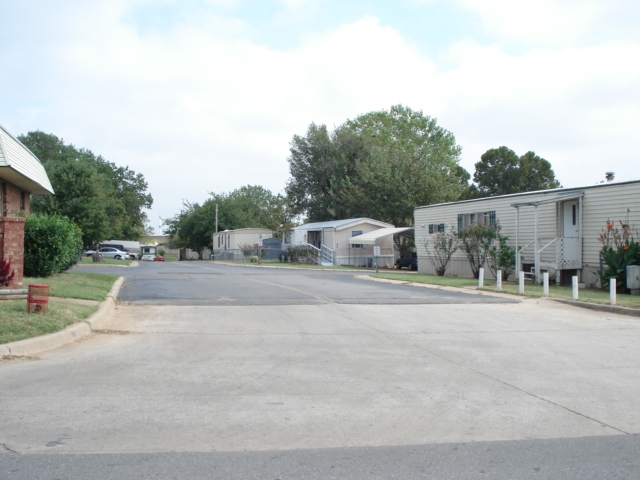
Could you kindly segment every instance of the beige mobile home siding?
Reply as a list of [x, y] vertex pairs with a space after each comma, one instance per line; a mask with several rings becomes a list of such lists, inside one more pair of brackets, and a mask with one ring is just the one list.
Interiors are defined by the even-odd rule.
[[609, 218], [616, 226], [620, 227], [619, 221], [626, 221], [627, 217], [631, 226], [636, 228], [640, 227], [640, 182], [621, 184], [607, 184], [600, 188], [589, 189], [585, 190], [583, 229], [583, 250], [584, 280], [588, 283], [596, 282], [597, 276], [597, 271], [599, 267], [599, 252], [602, 246], [598, 239], [601, 232], [606, 226], [606, 222]]
[[[435, 270], [427, 258], [424, 243], [430, 236], [428, 232], [429, 224], [445, 223], [447, 229], [457, 228], [458, 214], [463, 214], [492, 211], [496, 211], [496, 221], [501, 225], [501, 233], [509, 237], [509, 245], [515, 246], [516, 209], [510, 206], [515, 203], [541, 200], [564, 194], [574, 194], [583, 193], [582, 204], [582, 257], [583, 267], [580, 279], [591, 286], [598, 281], [599, 255], [601, 247], [598, 237], [609, 218], [619, 226], [618, 220], [626, 220], [628, 214], [630, 226], [640, 227], [640, 181], [624, 183], [610, 183], [581, 188], [561, 189], [504, 196], [423, 207], [417, 208], [414, 213], [416, 240], [419, 262], [419, 272], [434, 274]], [[541, 246], [557, 236], [563, 234], [562, 202], [554, 202], [538, 206], [538, 229]], [[534, 206], [522, 206], [520, 211], [518, 244], [522, 247], [533, 240], [534, 232]], [[471, 277], [471, 270], [463, 252], [457, 251], [447, 271], [447, 275], [466, 277]], [[541, 263], [555, 263], [555, 244], [551, 244], [541, 255]], [[533, 250], [531, 246], [522, 253], [523, 263], [533, 263]], [[557, 216], [556, 209], [560, 209]]]

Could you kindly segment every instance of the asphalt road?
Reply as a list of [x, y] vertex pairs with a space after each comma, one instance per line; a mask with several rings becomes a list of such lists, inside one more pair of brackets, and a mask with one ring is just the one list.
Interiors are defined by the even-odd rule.
[[[293, 268], [245, 267], [217, 264], [210, 262], [177, 262], [165, 263], [141, 262], [138, 268], [103, 268], [99, 270], [124, 276], [126, 280], [117, 300], [137, 305], [306, 305], [333, 303], [340, 304], [450, 304], [515, 302], [513, 299], [399, 285], [384, 284], [357, 279], [367, 273], [362, 271], [297, 269]], [[94, 266], [80, 268], [85, 271], [96, 271]]]
[[640, 322], [636, 318], [580, 309], [548, 301], [506, 302], [498, 297], [377, 283], [354, 278], [354, 273], [245, 268], [188, 262], [177, 264], [145, 264], [136, 268], [108, 268], [127, 277], [115, 315], [108, 329], [84, 341], [43, 354], [38, 358], [0, 362], [0, 479], [223, 478], [402, 478], [640, 478]]

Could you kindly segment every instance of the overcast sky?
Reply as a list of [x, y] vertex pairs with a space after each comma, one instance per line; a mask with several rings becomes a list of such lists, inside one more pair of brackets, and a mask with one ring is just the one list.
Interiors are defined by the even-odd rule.
[[210, 192], [228, 192], [247, 184], [264, 186], [276, 193], [283, 192], [288, 176], [289, 142], [294, 134], [304, 135], [311, 121], [331, 128], [361, 114], [402, 104], [437, 119], [439, 125], [452, 132], [463, 149], [461, 164], [473, 175], [475, 163], [487, 149], [505, 145], [520, 155], [530, 150], [550, 161], [560, 182], [567, 187], [591, 185], [603, 180], [605, 171], [615, 171], [617, 180], [640, 179], [640, 3], [633, 0], [395, 0], [55, 0], [0, 0], [3, 26], [0, 30], [1, 86], [0, 123], [15, 136], [40, 129], [145, 175], [155, 202], [149, 216], [153, 228], [180, 211], [183, 200], [203, 202]]

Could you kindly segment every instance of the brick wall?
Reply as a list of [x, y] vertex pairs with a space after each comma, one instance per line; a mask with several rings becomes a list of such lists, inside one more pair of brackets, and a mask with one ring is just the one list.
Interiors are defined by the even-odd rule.
[[13, 185], [0, 180], [0, 204], [0, 259], [7, 261], [11, 260], [12, 269], [15, 269], [15, 276], [9, 288], [23, 288], [24, 230], [25, 219], [16, 215], [22, 210], [28, 213], [30, 209], [29, 200], [29, 193], [24, 191]]

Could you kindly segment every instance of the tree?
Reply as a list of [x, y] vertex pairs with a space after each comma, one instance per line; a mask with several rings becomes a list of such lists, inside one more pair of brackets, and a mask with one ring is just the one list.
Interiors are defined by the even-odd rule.
[[481, 160], [475, 164], [475, 170], [474, 179], [477, 189], [470, 188], [469, 197], [476, 198], [556, 188], [560, 188], [561, 184], [556, 180], [551, 164], [531, 151], [520, 157], [512, 150], [504, 146], [488, 150], [481, 156]]
[[[427, 257], [432, 264], [438, 276], [444, 276], [447, 268], [452, 256], [458, 249], [458, 234], [453, 228], [448, 232], [438, 232], [431, 238], [424, 238], [423, 243]], [[434, 246], [430, 247], [431, 243]]]
[[460, 243], [461, 249], [466, 253], [474, 278], [479, 278], [479, 269], [483, 267], [488, 258], [493, 241], [497, 238], [497, 231], [496, 227], [478, 222], [470, 225], [464, 228], [459, 231]]
[[175, 216], [164, 221], [165, 231], [170, 236], [170, 240], [178, 247], [187, 247], [201, 252], [204, 247], [212, 247], [212, 236], [215, 231], [215, 209], [218, 204], [218, 231], [251, 227], [266, 228], [275, 232], [276, 236], [281, 235], [283, 230], [294, 226], [291, 222], [292, 215], [286, 198], [280, 194], [276, 195], [260, 186], [246, 185], [228, 194], [224, 193], [220, 194], [210, 193], [211, 197], [201, 204], [184, 201], [182, 211]]
[[[290, 176], [286, 189], [295, 214], [305, 214], [310, 221], [321, 221], [354, 217], [370, 217], [400, 226], [412, 225], [414, 206], [457, 200], [467, 186], [468, 173], [458, 165], [460, 150], [452, 133], [437, 125], [436, 120], [410, 108], [397, 105], [388, 110], [367, 113], [346, 122], [330, 133], [325, 126], [310, 125], [305, 137], [294, 136], [291, 143]], [[396, 240], [402, 254], [410, 246], [405, 240]]]
[[135, 172], [127, 167], [120, 167], [87, 149], [79, 149], [51, 134], [37, 131], [18, 137], [42, 162], [54, 188], [55, 196], [34, 196], [31, 203], [32, 211], [36, 213], [61, 214], [71, 219], [81, 228], [84, 246], [89, 246], [109, 238], [117, 238], [125, 240], [137, 240], [143, 236], [147, 217], [144, 210], [150, 208], [153, 201], [152, 197], [147, 191], [148, 186], [143, 175]]

